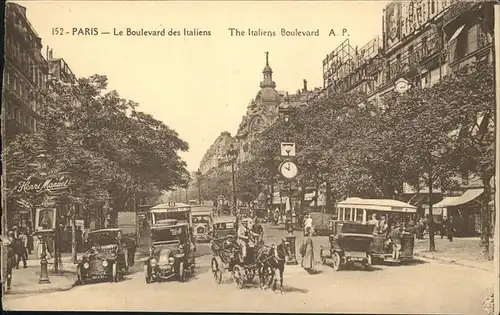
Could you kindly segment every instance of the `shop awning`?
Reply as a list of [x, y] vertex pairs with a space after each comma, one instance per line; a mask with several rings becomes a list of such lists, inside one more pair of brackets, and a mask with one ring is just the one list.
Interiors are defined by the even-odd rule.
[[465, 27], [465, 25], [463, 25], [459, 28], [458, 28], [449, 40], [448, 42], [450, 42], [454, 40], [458, 37]]
[[417, 208], [410, 204], [401, 201], [390, 199], [365, 199], [355, 197], [349, 198], [337, 204], [337, 208], [351, 208], [371, 210], [391, 212], [400, 212], [415, 213]]
[[433, 205], [433, 208], [444, 208], [462, 205], [467, 203], [473, 200], [478, 197], [484, 192], [484, 188], [479, 188], [475, 189], [470, 189], [460, 196], [450, 197], [445, 197], [444, 199], [437, 203]]

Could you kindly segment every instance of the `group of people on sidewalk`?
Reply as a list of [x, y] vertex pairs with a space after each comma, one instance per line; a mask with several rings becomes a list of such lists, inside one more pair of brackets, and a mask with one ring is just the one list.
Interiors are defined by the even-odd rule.
[[2, 239], [2, 250], [6, 252], [2, 258], [2, 259], [6, 259], [6, 289], [10, 290], [11, 286], [13, 269], [19, 269], [20, 262], [23, 261], [23, 268], [27, 268], [28, 254], [31, 254], [34, 249], [33, 235], [29, 228], [19, 228], [15, 225], [12, 230], [8, 231], [7, 239]]

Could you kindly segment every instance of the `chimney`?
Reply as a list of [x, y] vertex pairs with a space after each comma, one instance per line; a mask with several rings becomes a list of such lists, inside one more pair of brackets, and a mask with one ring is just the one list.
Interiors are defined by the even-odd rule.
[[46, 51], [46, 56], [48, 60], [49, 58], [49, 46], [47, 46]]
[[307, 80], [305, 79], [303, 79], [303, 90], [306, 91], [307, 91]]

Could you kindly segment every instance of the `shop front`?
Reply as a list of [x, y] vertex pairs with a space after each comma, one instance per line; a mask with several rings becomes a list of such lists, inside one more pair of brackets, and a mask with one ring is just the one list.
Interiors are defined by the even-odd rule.
[[[442, 216], [443, 219], [450, 218], [452, 221], [453, 226], [455, 230], [456, 236], [477, 236], [481, 231], [481, 219], [480, 215], [481, 211], [481, 196], [484, 192], [484, 188], [475, 188], [466, 190], [463, 194], [456, 196], [449, 196], [437, 203], [433, 205], [433, 216]], [[425, 212], [429, 213], [428, 207]]]

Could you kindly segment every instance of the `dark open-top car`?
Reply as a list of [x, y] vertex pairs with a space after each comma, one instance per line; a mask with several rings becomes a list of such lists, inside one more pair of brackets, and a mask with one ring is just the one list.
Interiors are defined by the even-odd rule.
[[195, 258], [194, 254], [196, 249], [193, 242], [191, 232], [187, 223], [178, 223], [170, 225], [157, 226], [151, 228], [151, 237], [152, 243], [149, 256], [145, 261], [144, 268], [145, 278], [147, 283], [159, 280], [165, 280], [175, 278], [181, 282], [185, 281], [188, 273], [193, 274], [195, 267]]
[[128, 271], [129, 265], [129, 255], [126, 242], [122, 234], [121, 229], [117, 228], [94, 231], [90, 232], [86, 241], [86, 251], [83, 256], [82, 260], [77, 267], [77, 274], [78, 280], [82, 285], [88, 280], [109, 280], [116, 283]]
[[329, 248], [321, 248], [320, 255], [322, 262], [326, 265], [327, 260], [331, 258], [333, 270], [338, 271], [342, 266], [356, 262], [363, 264], [367, 269], [371, 269], [371, 265], [370, 246], [373, 240], [373, 234], [374, 226], [357, 222], [349, 221], [339, 221], [331, 220], [329, 226], [330, 230], [329, 243]]

